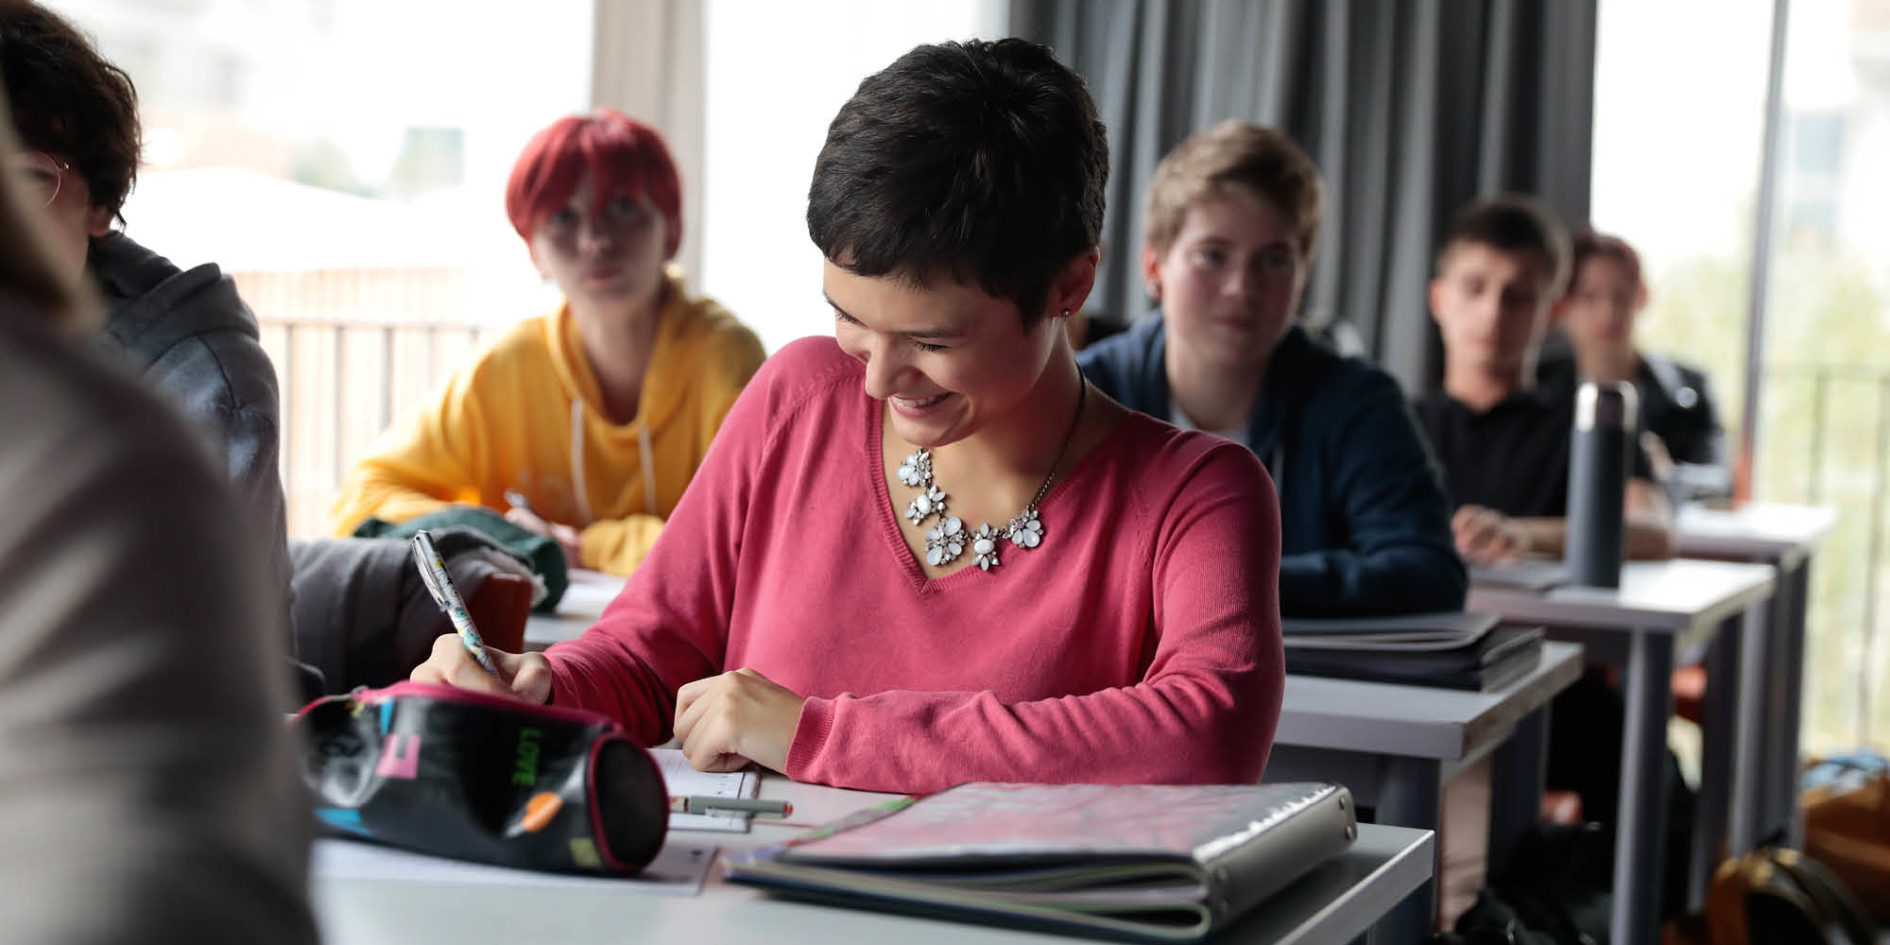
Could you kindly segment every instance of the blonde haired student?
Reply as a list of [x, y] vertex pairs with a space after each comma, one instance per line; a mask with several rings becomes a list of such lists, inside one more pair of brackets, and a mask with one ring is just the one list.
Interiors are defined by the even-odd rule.
[[1127, 331], [1084, 350], [1079, 361], [1092, 382], [1126, 406], [1180, 426], [1211, 431], [1249, 447], [1266, 464], [1280, 491], [1283, 554], [1279, 566], [1281, 609], [1286, 616], [1319, 617], [1457, 610], [1462, 606], [1468, 580], [1451, 540], [1448, 506], [1440, 476], [1397, 382], [1364, 359], [1341, 357], [1299, 324], [1300, 305], [1316, 247], [1324, 203], [1319, 171], [1302, 150], [1278, 130], [1231, 120], [1188, 137], [1160, 163], [1146, 194], [1147, 234], [1141, 257], [1144, 279], [1158, 308]]

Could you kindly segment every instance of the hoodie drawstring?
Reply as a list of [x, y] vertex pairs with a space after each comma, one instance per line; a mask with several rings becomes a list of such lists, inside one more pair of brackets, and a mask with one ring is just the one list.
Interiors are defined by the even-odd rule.
[[572, 471], [571, 478], [578, 511], [584, 525], [588, 526], [593, 520], [586, 487], [583, 451], [583, 412], [581, 399], [574, 398], [571, 404], [571, 461]]
[[[585, 525], [594, 521], [586, 487], [583, 448], [584, 441], [583, 406], [581, 399], [573, 399], [571, 406], [571, 460], [573, 489], [579, 513]], [[658, 515], [657, 492], [654, 477], [652, 444], [647, 424], [638, 421], [638, 441], [645, 498], [645, 514]]]

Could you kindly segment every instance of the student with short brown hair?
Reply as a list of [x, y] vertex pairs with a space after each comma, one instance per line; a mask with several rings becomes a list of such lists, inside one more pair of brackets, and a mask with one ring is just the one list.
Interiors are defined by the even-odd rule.
[[1246, 445], [1263, 460], [1278, 485], [1282, 514], [1281, 609], [1285, 615], [1310, 617], [1454, 610], [1462, 607], [1466, 575], [1452, 545], [1447, 504], [1438, 474], [1396, 381], [1366, 361], [1338, 356], [1298, 325], [1298, 311], [1316, 246], [1324, 199], [1318, 170], [1302, 150], [1279, 131], [1231, 120], [1186, 140], [1160, 163], [1148, 190], [1143, 274], [1158, 310], [1128, 331], [1085, 349], [1079, 362], [1094, 384], [1127, 406], [1182, 427], [1208, 430]]
[[[1429, 294], [1431, 310], [1443, 338], [1445, 358], [1443, 389], [1418, 401], [1417, 412], [1445, 471], [1445, 484], [1458, 508], [1452, 521], [1458, 548], [1472, 563], [1493, 563], [1528, 554], [1561, 555], [1564, 537], [1574, 399], [1567, 389], [1536, 386], [1536, 361], [1552, 304], [1560, 299], [1570, 266], [1569, 237], [1552, 210], [1530, 197], [1508, 194], [1472, 205], [1460, 214], [1441, 248]], [[1671, 557], [1676, 549], [1670, 511], [1645, 454], [1637, 448], [1624, 502], [1629, 556], [1641, 558]]]
[[974, 779], [1047, 783], [1252, 783], [1260, 779], [1277, 725], [1284, 678], [1276, 589], [1277, 507], [1265, 473], [1246, 449], [1134, 414], [1088, 387], [1074, 361], [1063, 319], [1081, 307], [1094, 282], [1108, 166], [1107, 137], [1083, 80], [1042, 45], [1011, 39], [919, 46], [862, 82], [831, 123], [809, 187], [808, 233], [823, 254], [823, 294], [835, 317], [835, 337], [801, 339], [775, 355], [744, 390], [658, 544], [594, 628], [541, 654], [488, 650], [499, 673], [486, 673], [454, 636], [443, 636], [413, 678], [607, 713], [645, 745], [676, 738], [696, 768], [727, 771], [755, 762], [798, 780], [869, 790], [925, 793]]

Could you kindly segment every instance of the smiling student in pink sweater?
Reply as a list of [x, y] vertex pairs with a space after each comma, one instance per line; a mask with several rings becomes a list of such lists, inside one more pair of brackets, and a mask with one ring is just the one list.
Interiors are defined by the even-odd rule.
[[498, 679], [478, 668], [454, 637], [443, 637], [413, 678], [604, 711], [647, 745], [676, 736], [697, 768], [723, 771], [754, 762], [802, 780], [877, 791], [928, 792], [971, 780], [1051, 782], [1254, 782], [1261, 774], [1278, 721], [1283, 681], [1277, 590], [1280, 540], [1276, 499], [1263, 467], [1243, 446], [1130, 413], [1082, 381], [1062, 324], [1092, 290], [1108, 166], [1104, 131], [1083, 82], [1040, 45], [1007, 40], [920, 46], [865, 81], [832, 123], [810, 187], [809, 233], [827, 258], [823, 290], [836, 315], [836, 338], [802, 339], [776, 354], [745, 389], [650, 556], [592, 630], [543, 654], [497, 654]]

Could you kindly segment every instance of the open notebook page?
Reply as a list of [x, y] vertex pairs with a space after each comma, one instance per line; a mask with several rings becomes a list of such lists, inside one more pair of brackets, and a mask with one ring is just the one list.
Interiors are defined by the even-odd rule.
[[[695, 770], [679, 748], [655, 748], [650, 751], [657, 761], [671, 796], [697, 796], [751, 798], [758, 796], [760, 778], [752, 771], [725, 773], [709, 773]], [[670, 813], [669, 829], [735, 832], [746, 832], [749, 827], [749, 817], [737, 814], [698, 814]]]

